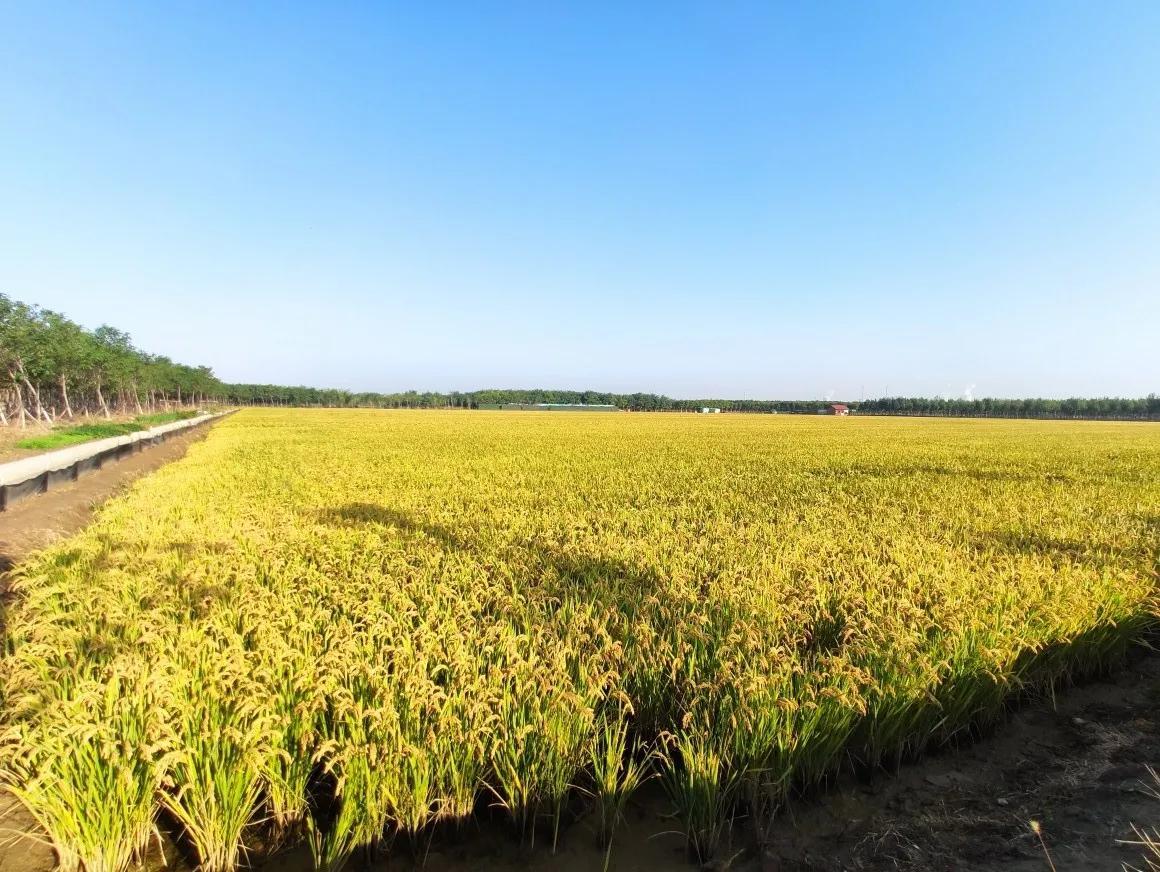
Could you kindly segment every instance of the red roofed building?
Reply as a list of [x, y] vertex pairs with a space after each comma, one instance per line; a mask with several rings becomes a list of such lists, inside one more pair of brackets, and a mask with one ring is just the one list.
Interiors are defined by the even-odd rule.
[[849, 414], [849, 409], [847, 405], [838, 403], [834, 403], [829, 405], [828, 409], [829, 413], [833, 415], [844, 416]]

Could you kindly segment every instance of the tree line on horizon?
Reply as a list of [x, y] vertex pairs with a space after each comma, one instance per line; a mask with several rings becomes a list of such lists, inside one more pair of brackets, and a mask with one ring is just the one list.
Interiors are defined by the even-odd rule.
[[[813, 414], [827, 409], [831, 400], [677, 399], [658, 394], [536, 389], [489, 389], [465, 392], [363, 392], [290, 386], [234, 384], [225, 386], [229, 404], [279, 406], [424, 409], [451, 408], [468, 409], [531, 406], [539, 404], [613, 406], [628, 411], [660, 411], [695, 412], [705, 407], [720, 408], [723, 412]], [[964, 399], [894, 397], [844, 403], [853, 411], [861, 414], [968, 417], [1160, 419], [1160, 397], [1155, 394], [1142, 398], [994, 398]]]
[[[0, 423], [25, 425], [31, 420], [49, 424], [82, 416], [111, 416], [206, 404], [356, 408], [471, 409], [540, 404], [609, 405], [628, 411], [696, 411], [707, 406], [727, 412], [811, 414], [826, 408], [830, 400], [676, 399], [661, 394], [537, 389], [489, 389], [461, 392], [362, 392], [301, 386], [226, 383], [217, 378], [209, 366], [190, 366], [135, 348], [128, 333], [106, 324], [89, 331], [59, 312], [13, 300], [0, 293]], [[1160, 397], [1153, 393], [1143, 398], [998, 399], [886, 398], [847, 403], [850, 409], [862, 414], [973, 416], [983, 417], [1160, 419]]]

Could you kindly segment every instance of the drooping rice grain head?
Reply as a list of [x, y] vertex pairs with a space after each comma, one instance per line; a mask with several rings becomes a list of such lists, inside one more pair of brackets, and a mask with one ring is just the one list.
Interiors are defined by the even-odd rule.
[[251, 681], [243, 653], [238, 650], [205, 648], [190, 651], [175, 663], [169, 676], [171, 694], [168, 704], [177, 745], [167, 775], [168, 789], [161, 793], [163, 807], [177, 820], [195, 848], [202, 872], [234, 872], [245, 855], [244, 832], [255, 819], [272, 742], [270, 718]]
[[593, 739], [589, 746], [589, 760], [591, 768], [597, 821], [597, 836], [599, 847], [605, 851], [604, 865], [606, 870], [610, 861], [614, 834], [618, 826], [623, 822], [625, 810], [630, 799], [639, 787], [654, 776], [654, 752], [645, 747], [639, 737], [631, 740], [628, 714], [618, 707], [613, 714], [605, 713], [597, 723]]
[[742, 776], [725, 753], [715, 746], [715, 736], [699, 731], [682, 732], [665, 737], [662, 749], [661, 781], [684, 827], [689, 855], [700, 863], [707, 863], [716, 856], [732, 824], [732, 814]]
[[90, 679], [75, 686], [33, 720], [9, 727], [4, 733], [2, 776], [5, 787], [22, 802], [43, 830], [65, 872], [123, 872], [139, 862], [155, 832], [156, 797], [169, 760], [159, 726], [158, 701], [150, 681], [143, 676], [114, 672], [103, 684]]

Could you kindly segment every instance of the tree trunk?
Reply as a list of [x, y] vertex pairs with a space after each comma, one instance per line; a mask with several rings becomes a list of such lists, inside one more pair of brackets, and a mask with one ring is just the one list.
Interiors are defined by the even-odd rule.
[[40, 392], [25, 376], [23, 380], [33, 400], [35, 411], [35, 418], [39, 420], [42, 419], [50, 423], [52, 419], [48, 415], [42, 401]]
[[21, 380], [28, 391], [34, 403], [35, 409], [35, 417], [37, 420], [46, 417], [39, 392], [33, 385], [28, 378], [22, 362], [19, 358], [17, 361], [17, 369]]
[[26, 423], [27, 414], [24, 402], [23, 394], [20, 385], [19, 381], [16, 380], [15, 373], [10, 373], [13, 379], [14, 391], [15, 391], [17, 408], [19, 415], [20, 426], [22, 430], [27, 426]]
[[71, 420], [75, 417], [69, 400], [66, 375], [62, 373], [59, 378], [59, 382], [65, 415]]
[[106, 419], [107, 420], [111, 419], [110, 411], [102, 391], [102, 384], [100, 378], [98, 378], [95, 383], [96, 397]]
[[136, 383], [133, 383], [132, 388], [132, 392], [137, 414], [140, 415], [144, 414], [140, 401], [140, 399]]

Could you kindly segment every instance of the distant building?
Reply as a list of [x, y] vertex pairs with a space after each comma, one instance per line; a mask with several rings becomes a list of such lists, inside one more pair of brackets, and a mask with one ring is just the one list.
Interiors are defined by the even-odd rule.
[[849, 415], [849, 409], [847, 405], [838, 403], [833, 403], [824, 408], [819, 410], [819, 414], [827, 415], [844, 416]]
[[721, 413], [721, 408], [713, 407], [703, 407], [700, 409], [700, 413], [704, 414]]

